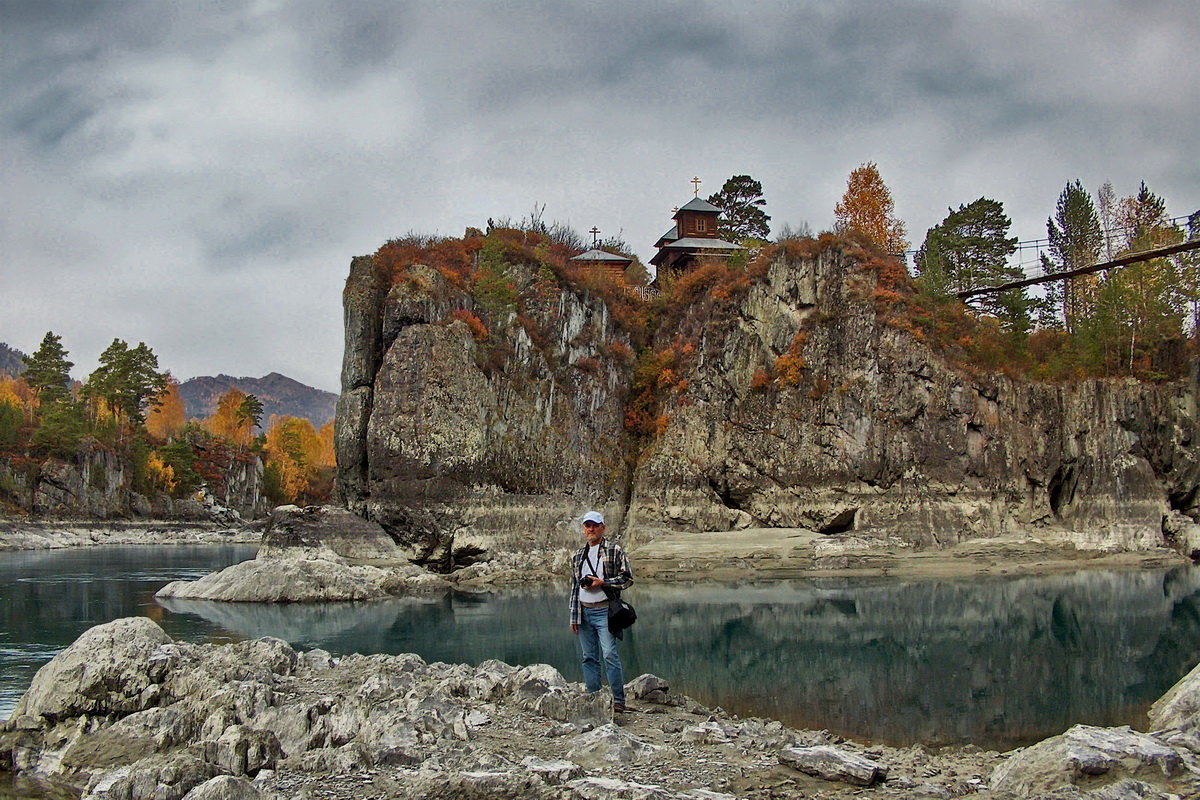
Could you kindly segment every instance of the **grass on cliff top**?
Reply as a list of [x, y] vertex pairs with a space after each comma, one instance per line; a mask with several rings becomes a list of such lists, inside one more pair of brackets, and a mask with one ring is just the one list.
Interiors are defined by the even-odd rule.
[[[578, 267], [569, 260], [582, 251], [578, 237], [557, 237], [545, 231], [500, 227], [484, 233], [471, 228], [462, 238], [412, 236], [387, 242], [375, 254], [376, 262], [388, 270], [394, 283], [416, 282], [412, 268], [420, 263], [436, 270], [456, 297], [443, 298], [460, 307], [453, 315], [467, 323], [479, 342], [496, 341], [495, 330], [516, 320], [536, 344], [552, 341], [554, 332], [540, 330], [533, 310], [563, 289], [602, 300], [624, 340], [598, 344], [593, 357], [578, 362], [580, 369], [595, 369], [604, 358], [635, 359], [633, 398], [643, 397], [630, 428], [648, 434], [666, 427], [661, 410], [669, 399], [686, 402], [688, 375], [694, 354], [711, 332], [734, 317], [752, 286], [765, 280], [771, 264], [780, 259], [795, 261], [815, 258], [824, 252], [839, 252], [857, 264], [847, 272], [847, 297], [872, 304], [881, 324], [906, 332], [941, 355], [951, 366], [966, 373], [999, 372], [1021, 379], [1056, 381], [1127, 375], [1148, 381], [1181, 378], [1198, 355], [1197, 340], [1175, 337], [1143, 341], [1132, 357], [1117, 363], [1094, 338], [1057, 329], [1029, 328], [1015, 330], [953, 298], [928, 293], [900, 261], [855, 232], [787, 240], [723, 259], [703, 260], [694, 270], [662, 285], [660, 294], [646, 298], [603, 273]], [[800, 384], [805, 365], [803, 330], [789, 349], [755, 375], [756, 388], [783, 388]], [[827, 311], [820, 321], [836, 325], [838, 311]]]

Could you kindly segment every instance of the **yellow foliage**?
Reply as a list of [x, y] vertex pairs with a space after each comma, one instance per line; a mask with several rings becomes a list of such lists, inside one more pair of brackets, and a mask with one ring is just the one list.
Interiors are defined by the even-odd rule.
[[279, 473], [282, 491], [286, 498], [294, 502], [310, 496], [320, 476], [321, 468], [331, 466], [332, 438], [332, 425], [323, 426], [323, 433], [327, 427], [329, 433], [318, 434], [309, 420], [297, 417], [272, 415], [266, 435], [265, 449], [267, 460]]
[[239, 413], [242, 403], [247, 397], [247, 393], [232, 387], [218, 398], [217, 406], [213, 413], [204, 423], [207, 430], [215, 436], [237, 445], [248, 446], [253, 438], [253, 422], [245, 418]]
[[164, 463], [156, 452], [151, 452], [147, 458], [146, 475], [148, 482], [154, 487], [164, 492], [172, 492], [178, 484], [173, 466]]
[[145, 426], [149, 434], [155, 438], [164, 441], [168, 440], [180, 432], [186, 424], [186, 415], [183, 402], [179, 392], [179, 383], [172, 378], [165, 389], [158, 397], [158, 405], [152, 406], [147, 416]]
[[890, 253], [903, 253], [907, 248], [905, 224], [894, 216], [894, 201], [874, 162], [869, 162], [853, 170], [848, 177], [846, 192], [835, 208], [837, 232], [859, 231]]

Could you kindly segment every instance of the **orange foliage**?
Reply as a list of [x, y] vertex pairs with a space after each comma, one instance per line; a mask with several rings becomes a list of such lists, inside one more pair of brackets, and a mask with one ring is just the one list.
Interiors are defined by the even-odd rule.
[[179, 483], [173, 467], [162, 460], [157, 452], [151, 451], [147, 457], [146, 466], [146, 480], [153, 487], [163, 492], [170, 493], [177, 487]]
[[894, 201], [874, 162], [868, 162], [853, 170], [848, 177], [846, 192], [835, 208], [836, 228], [839, 232], [854, 230], [860, 231], [889, 253], [901, 253], [908, 247], [904, 223], [894, 217]]
[[452, 319], [464, 322], [469, 328], [473, 338], [478, 342], [486, 342], [489, 337], [489, 332], [486, 326], [479, 317], [470, 311], [465, 309], [456, 309], [451, 314]]
[[20, 378], [11, 378], [0, 376], [0, 402], [5, 402], [31, 415], [37, 406], [36, 395], [24, 380]]
[[146, 429], [151, 436], [161, 441], [168, 440], [180, 432], [187, 422], [183, 401], [179, 393], [179, 383], [172, 378], [157, 399], [158, 405], [152, 405], [146, 419], [145, 425]]
[[324, 474], [332, 464], [332, 425], [323, 426], [322, 434], [318, 434], [309, 419], [272, 415], [267, 429], [265, 448], [267, 463], [279, 474], [281, 490], [287, 500], [294, 502], [301, 502], [318, 499], [315, 489], [324, 482]]
[[240, 446], [248, 446], [253, 438], [253, 422], [238, 413], [248, 394], [236, 388], [232, 387], [219, 398], [215, 411], [204, 423], [206, 428], [215, 436]]

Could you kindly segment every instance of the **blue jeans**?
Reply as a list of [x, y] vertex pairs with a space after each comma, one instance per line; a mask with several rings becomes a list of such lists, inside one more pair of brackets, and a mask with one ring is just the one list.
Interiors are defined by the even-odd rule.
[[602, 653], [606, 669], [608, 683], [613, 696], [614, 703], [625, 704], [623, 669], [617, 649], [617, 640], [608, 629], [608, 612], [606, 608], [582, 608], [582, 621], [579, 627], [578, 636], [582, 652], [582, 663], [585, 686], [589, 692], [596, 692], [601, 688], [600, 667], [600, 658]]

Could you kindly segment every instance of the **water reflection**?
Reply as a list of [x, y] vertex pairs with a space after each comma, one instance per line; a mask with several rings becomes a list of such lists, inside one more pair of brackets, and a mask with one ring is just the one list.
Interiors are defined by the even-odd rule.
[[39, 667], [92, 626], [126, 616], [150, 616], [175, 638], [230, 638], [231, 634], [216, 629], [196, 617], [169, 615], [153, 601], [153, 593], [173, 579], [192, 579], [254, 556], [257, 545], [235, 545], [97, 547], [0, 553], [0, 718], [7, 717]]
[[[628, 677], [649, 671], [666, 677], [682, 692], [739, 713], [775, 717], [801, 727], [824, 727], [856, 738], [901, 743], [975, 743], [1006, 748], [1060, 732], [1073, 723], [1143, 725], [1146, 707], [1200, 660], [1200, 567], [1163, 571], [1091, 571], [1061, 576], [950, 581], [822, 580], [735, 586], [636, 586], [628, 598], [638, 606], [639, 621], [622, 646]], [[336, 654], [416, 652], [429, 661], [476, 663], [494, 657], [515, 664], [549, 662], [574, 681], [580, 678], [575, 642], [567, 627], [564, 587], [517, 590], [489, 595], [456, 594], [355, 604], [271, 605], [152, 599], [152, 592], [168, 580], [203, 573], [253, 554], [252, 546], [202, 557], [183, 548], [113, 548], [78, 561], [79, 551], [0, 557], [0, 715], [5, 716], [38, 665], [92, 624], [131, 614], [152, 615], [176, 638], [195, 640], [277, 636], [301, 649], [324, 648]], [[15, 682], [8, 675], [13, 662], [28, 668]]]
[[[1077, 721], [1100, 725], [1141, 724], [1145, 708], [1200, 659], [1200, 568], [1163, 572], [1089, 572], [1053, 577], [916, 582], [839, 580], [720, 587], [641, 586], [632, 594], [641, 618], [623, 648], [630, 677], [646, 670], [670, 677], [678, 689], [731, 710], [779, 718], [804, 727], [825, 727], [855, 737], [891, 742], [976, 743], [1008, 747], [1058, 733]], [[164, 600], [171, 612], [196, 614], [245, 636], [275, 635], [304, 647], [320, 646], [333, 652], [417, 652], [429, 660], [476, 663], [490, 657], [514, 663], [548, 662], [578, 680], [574, 642], [566, 629], [562, 591], [545, 589], [485, 596], [451, 595], [434, 599], [302, 608]]]

